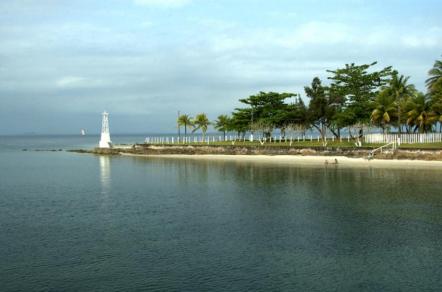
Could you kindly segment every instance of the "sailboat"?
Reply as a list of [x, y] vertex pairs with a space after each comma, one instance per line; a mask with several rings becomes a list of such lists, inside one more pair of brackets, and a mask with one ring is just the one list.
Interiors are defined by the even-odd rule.
[[81, 129], [81, 135], [84, 136], [86, 135], [86, 131], [83, 129]]

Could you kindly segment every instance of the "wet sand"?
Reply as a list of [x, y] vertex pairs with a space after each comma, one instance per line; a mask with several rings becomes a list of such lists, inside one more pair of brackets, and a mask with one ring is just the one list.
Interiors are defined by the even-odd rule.
[[396, 168], [435, 168], [442, 169], [442, 161], [411, 160], [401, 159], [373, 159], [369, 160], [365, 158], [351, 158], [343, 156], [319, 156], [285, 155], [212, 155], [214, 154], [200, 155], [170, 154], [151, 155], [139, 154], [121, 153], [121, 155], [126, 156], [152, 158], [179, 159], [205, 160], [226, 161], [250, 162], [265, 163], [288, 164], [293, 165], [313, 165], [336, 166], [363, 167]]

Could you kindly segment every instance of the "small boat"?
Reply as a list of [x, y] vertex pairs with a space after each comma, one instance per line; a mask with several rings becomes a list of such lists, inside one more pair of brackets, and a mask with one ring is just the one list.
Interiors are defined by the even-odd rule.
[[83, 129], [81, 129], [81, 135], [84, 136], [86, 135], [86, 131]]

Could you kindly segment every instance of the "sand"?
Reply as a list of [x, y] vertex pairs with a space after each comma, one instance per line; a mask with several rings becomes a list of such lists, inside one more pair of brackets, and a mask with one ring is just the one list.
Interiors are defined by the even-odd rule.
[[374, 159], [370, 160], [363, 158], [352, 158], [341, 156], [318, 156], [284, 155], [275, 155], [273, 156], [267, 155], [192, 155], [174, 154], [160, 155], [150, 155], [138, 154], [120, 153], [124, 156], [141, 157], [156, 159], [180, 159], [201, 160], [224, 161], [249, 162], [282, 164], [297, 165], [317, 165], [347, 167], [367, 167], [390, 168], [433, 168], [442, 169], [442, 161], [409, 160], [381, 159]]

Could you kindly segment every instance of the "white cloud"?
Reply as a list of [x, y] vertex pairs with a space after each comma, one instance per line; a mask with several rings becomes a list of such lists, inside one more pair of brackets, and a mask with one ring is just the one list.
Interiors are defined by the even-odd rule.
[[134, 0], [135, 5], [146, 6], [154, 6], [158, 7], [175, 8], [181, 7], [186, 5], [190, 3], [192, 1], [190, 0]]
[[438, 27], [433, 27], [422, 33], [418, 34], [409, 34], [401, 38], [402, 45], [413, 48], [436, 48], [442, 46], [442, 28]]
[[349, 26], [338, 23], [312, 22], [310, 22], [300, 26], [296, 28], [295, 33], [291, 37], [293, 42], [302, 44], [311, 43], [309, 44], [331, 43], [333, 44], [347, 41], [350, 33]]
[[103, 81], [102, 80], [90, 79], [82, 77], [74, 76], [66, 76], [61, 78], [56, 81], [56, 86], [59, 88], [65, 89], [84, 88], [100, 87], [105, 85]]

